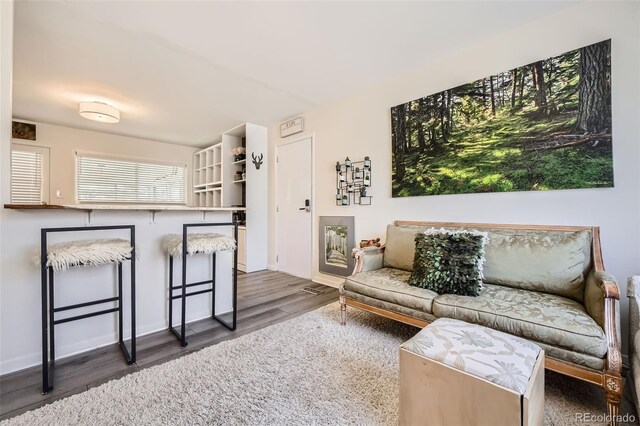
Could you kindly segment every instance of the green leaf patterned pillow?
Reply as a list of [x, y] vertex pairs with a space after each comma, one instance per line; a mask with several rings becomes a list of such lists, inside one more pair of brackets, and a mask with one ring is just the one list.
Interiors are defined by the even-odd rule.
[[478, 296], [482, 288], [482, 266], [484, 262], [484, 247], [488, 238], [486, 233], [472, 231], [458, 230], [454, 231], [442, 229], [438, 230], [432, 228], [422, 233], [415, 234], [415, 254], [412, 273], [409, 281], [410, 285], [432, 290], [440, 294], [452, 294], [472, 296]]

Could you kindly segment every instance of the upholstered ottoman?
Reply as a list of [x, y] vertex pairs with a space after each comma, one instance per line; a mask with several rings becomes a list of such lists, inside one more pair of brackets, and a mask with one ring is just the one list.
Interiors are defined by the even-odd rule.
[[457, 320], [443, 318], [435, 321], [401, 346], [400, 353], [400, 420], [402, 425], [542, 425], [544, 421], [544, 351], [536, 345], [526, 340], [481, 326]]

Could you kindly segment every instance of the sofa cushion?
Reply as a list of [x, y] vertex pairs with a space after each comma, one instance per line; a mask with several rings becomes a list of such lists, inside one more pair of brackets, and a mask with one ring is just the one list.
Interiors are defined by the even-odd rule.
[[450, 230], [432, 228], [422, 233], [417, 233], [415, 239], [415, 254], [411, 276], [409, 284], [415, 286], [432, 290], [440, 294], [455, 294], [477, 296], [482, 288], [482, 268], [484, 260], [484, 250], [487, 234], [473, 231], [459, 230], [454, 231]]
[[432, 301], [438, 295], [434, 291], [411, 286], [408, 283], [410, 273], [402, 270], [390, 268], [383, 268], [377, 270], [355, 274], [347, 278], [344, 284], [344, 290], [360, 294], [376, 299], [407, 307], [427, 313], [432, 313]]
[[489, 240], [485, 249], [484, 282], [559, 295], [582, 301], [584, 296], [585, 274], [590, 262], [591, 233], [587, 231], [569, 232], [507, 229], [491, 229], [489, 233]]
[[448, 317], [486, 326], [501, 331], [542, 343], [601, 358], [606, 354], [607, 344], [604, 332], [578, 302], [555, 295], [484, 283], [484, 290], [476, 297], [453, 295], [442, 295], [437, 297], [433, 303], [433, 313], [438, 317]]
[[408, 308], [404, 306], [377, 299], [347, 290], [343, 290], [343, 295], [348, 298], [368, 305], [377, 308], [425, 321], [429, 323], [434, 321], [437, 319], [434, 315], [419, 310]]
[[393, 268], [408, 271], [413, 271], [413, 262], [415, 254], [415, 237], [417, 232], [427, 228], [388, 225], [386, 236], [384, 258], [384, 267]]

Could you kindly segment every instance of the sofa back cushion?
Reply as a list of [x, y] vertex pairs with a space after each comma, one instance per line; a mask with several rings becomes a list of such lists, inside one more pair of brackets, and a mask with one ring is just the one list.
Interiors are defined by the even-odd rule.
[[384, 259], [384, 267], [393, 268], [412, 272], [415, 253], [415, 237], [417, 232], [421, 230], [424, 231], [425, 227], [422, 228], [413, 226], [395, 226], [391, 224], [387, 226], [387, 232], [385, 244]]
[[584, 295], [585, 277], [590, 265], [591, 232], [587, 231], [564, 232], [558, 231], [504, 229], [492, 229], [488, 231], [489, 240], [485, 249], [484, 282], [553, 294], [583, 301]]
[[[474, 230], [488, 233], [488, 241], [485, 247], [484, 282], [559, 295], [582, 302], [584, 298], [585, 279], [591, 267], [591, 248], [592, 236], [590, 231], [557, 231], [495, 228], [472, 228]], [[413, 271], [413, 261], [415, 254], [415, 236], [417, 232], [423, 232], [433, 226], [405, 225], [396, 226], [391, 224], [387, 228], [384, 257], [384, 266], [409, 271]], [[446, 227], [446, 229], [463, 229], [463, 227]]]

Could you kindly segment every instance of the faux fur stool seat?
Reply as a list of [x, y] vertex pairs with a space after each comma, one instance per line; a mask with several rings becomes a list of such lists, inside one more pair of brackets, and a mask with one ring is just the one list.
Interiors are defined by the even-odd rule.
[[[215, 233], [194, 233], [187, 236], [187, 253], [190, 255], [199, 254], [211, 254], [223, 251], [232, 251], [236, 249], [235, 239], [226, 235]], [[162, 241], [162, 248], [171, 256], [181, 257], [183, 248], [182, 240], [182, 236], [177, 234], [169, 234], [164, 237]]]
[[[72, 241], [48, 245], [47, 250], [47, 267], [51, 267], [56, 271], [63, 271], [72, 267], [83, 266], [94, 266], [112, 263], [121, 263], [129, 259], [132, 251], [131, 243], [125, 239], [98, 239], [94, 240]], [[36, 250], [33, 254], [34, 263], [39, 266], [40, 264], [40, 251]]]

